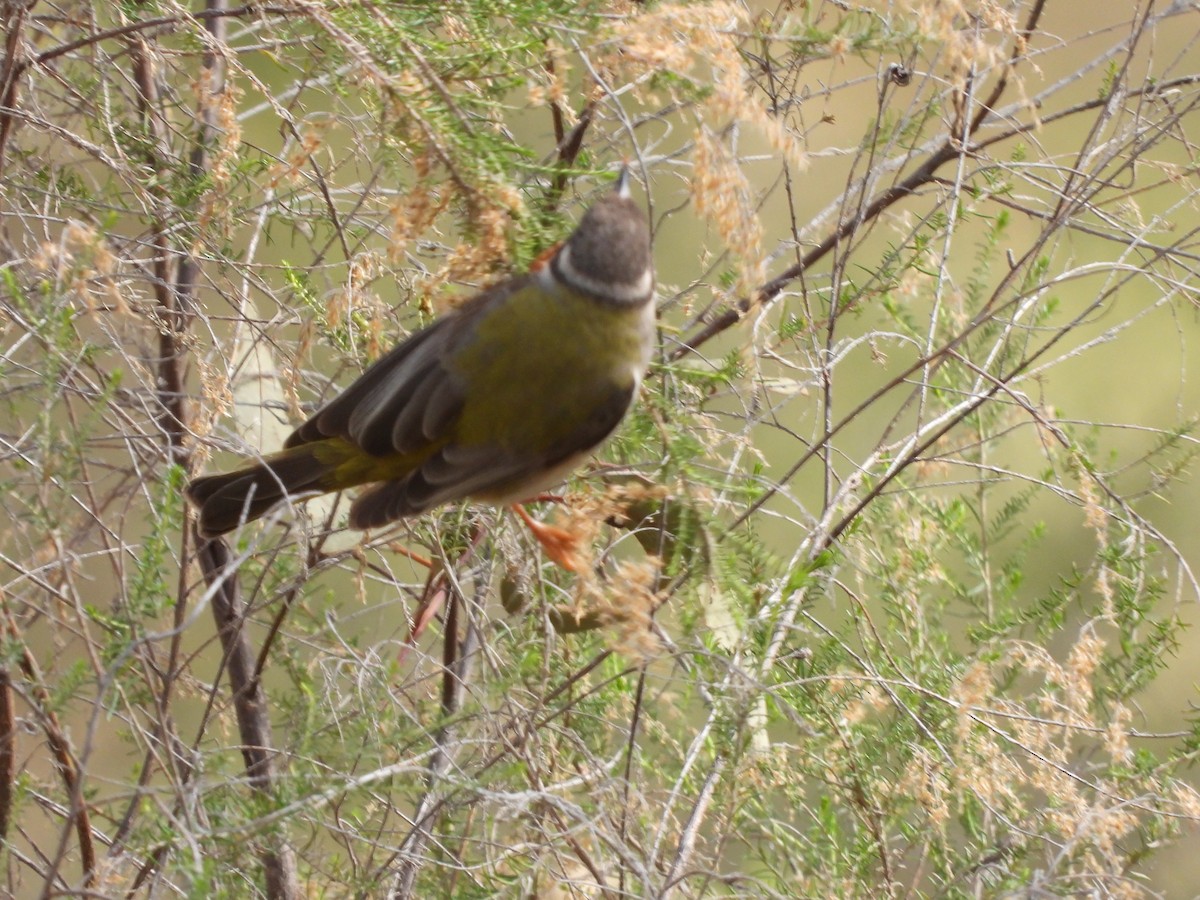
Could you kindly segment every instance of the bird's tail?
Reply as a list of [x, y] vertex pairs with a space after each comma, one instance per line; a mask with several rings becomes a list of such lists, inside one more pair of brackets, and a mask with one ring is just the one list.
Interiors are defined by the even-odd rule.
[[203, 537], [216, 537], [262, 516], [285, 498], [337, 489], [337, 469], [342, 460], [330, 453], [325, 441], [300, 445], [266, 457], [260, 463], [227, 473], [195, 478], [185, 489], [186, 497], [199, 509], [199, 531]]

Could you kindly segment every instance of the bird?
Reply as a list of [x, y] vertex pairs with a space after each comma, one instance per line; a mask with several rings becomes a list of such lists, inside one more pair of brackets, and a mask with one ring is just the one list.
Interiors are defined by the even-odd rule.
[[526, 272], [498, 282], [405, 339], [371, 365], [340, 394], [321, 407], [286, 439], [283, 448], [226, 473], [197, 477], [186, 486], [185, 495], [198, 510], [197, 532], [204, 539], [216, 538], [262, 516], [280, 503], [366, 485], [349, 506], [349, 526], [356, 529], [373, 529], [462, 499], [515, 508], [551, 559], [569, 570], [576, 569], [573, 540], [564, 530], [536, 522], [519, 504], [561, 483], [615, 431], [632, 404], [651, 359], [655, 340], [655, 277], [648, 217], [631, 197], [629, 167], [622, 167], [615, 184], [586, 211], [571, 235]]

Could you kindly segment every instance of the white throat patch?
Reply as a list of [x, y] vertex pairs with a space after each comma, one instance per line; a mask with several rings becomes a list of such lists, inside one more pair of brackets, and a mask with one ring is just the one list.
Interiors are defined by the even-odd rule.
[[613, 282], [604, 282], [579, 272], [572, 264], [569, 244], [564, 244], [556, 255], [554, 262], [562, 279], [569, 285], [596, 296], [625, 304], [645, 302], [650, 298], [653, 285], [653, 271], [647, 267], [635, 283]]

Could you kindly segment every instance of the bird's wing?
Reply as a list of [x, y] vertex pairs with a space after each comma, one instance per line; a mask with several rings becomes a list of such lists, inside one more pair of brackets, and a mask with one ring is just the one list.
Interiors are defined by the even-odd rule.
[[592, 449], [606, 438], [619, 424], [632, 399], [635, 386], [618, 387], [614, 385], [607, 396], [595, 398], [592, 414], [573, 429], [570, 438], [561, 440], [538, 454], [530, 454], [527, 449], [512, 452], [494, 443], [468, 445], [449, 443], [439, 448], [403, 479], [383, 483], [362, 494], [352, 505], [350, 517], [351, 526], [358, 528], [375, 527], [405, 516], [414, 515], [447, 502], [471, 496], [493, 499], [518, 500], [552, 485], [540, 482], [540, 478]]
[[503, 282], [469, 300], [465, 305], [409, 337], [371, 365], [359, 378], [294, 431], [285, 443], [285, 448], [333, 437], [343, 437], [377, 458], [395, 453], [415, 453], [436, 443], [449, 432], [462, 409], [465, 389], [445, 365], [446, 356], [463, 337], [470, 318], [480, 307], [500, 302], [522, 286], [524, 279], [517, 278]]
[[[509, 449], [494, 443], [463, 445], [452, 443], [440, 448], [421, 464], [406, 483], [408, 494], [416, 506], [426, 509], [462, 496], [504, 496], [512, 493], [521, 494], [525, 485], [590, 451], [603, 441], [619, 424], [632, 399], [634, 385], [612, 385], [603, 396], [595, 395], [588, 400], [592, 410], [585, 420], [572, 422], [570, 434], [535, 453], [531, 453], [528, 447]], [[534, 485], [531, 492], [545, 489], [549, 484]], [[527, 499], [527, 494], [511, 498]]]
[[[589, 396], [590, 414], [583, 422], [577, 421], [537, 454], [499, 431], [491, 441], [483, 436], [461, 444], [455, 434], [467, 397], [461, 377], [448, 362], [460, 346], [472, 339], [472, 316], [488, 313], [481, 306], [499, 304], [528, 285], [529, 275], [500, 283], [403, 342], [369, 367], [357, 380], [304, 423], [287, 439], [286, 448], [334, 437], [346, 439], [374, 457], [384, 457], [397, 453], [413, 455], [413, 467], [361, 495], [351, 508], [351, 525], [360, 528], [372, 527], [467, 496], [506, 497], [532, 483], [531, 493], [544, 488], [535, 479], [595, 447], [621, 422], [637, 384], [613, 384]], [[530, 393], [553, 386], [529, 384]]]

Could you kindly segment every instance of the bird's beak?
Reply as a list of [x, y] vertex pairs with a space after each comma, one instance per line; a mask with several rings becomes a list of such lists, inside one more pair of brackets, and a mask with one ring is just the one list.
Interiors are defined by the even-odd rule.
[[631, 195], [631, 190], [630, 186], [632, 181], [629, 164], [623, 164], [618, 174], [618, 178], [614, 187], [614, 191], [621, 199], [628, 199]]

